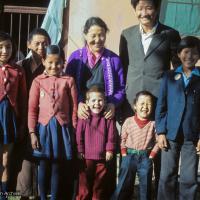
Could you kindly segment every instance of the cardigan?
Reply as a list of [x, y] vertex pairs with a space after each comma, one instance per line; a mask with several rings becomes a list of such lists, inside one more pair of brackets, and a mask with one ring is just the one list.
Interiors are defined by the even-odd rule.
[[[123, 75], [123, 71], [121, 62], [119, 58], [116, 54], [109, 50], [105, 48], [103, 52], [102, 56], [100, 59], [100, 64], [102, 64], [103, 68], [104, 79], [105, 87], [105, 91], [108, 103], [112, 103], [117, 107], [121, 104], [124, 99], [125, 95], [125, 87]], [[71, 75], [75, 80], [77, 86], [78, 92], [78, 102], [83, 102], [84, 100], [84, 95], [80, 89], [81, 83], [82, 85], [83, 75], [83, 71], [87, 64], [87, 51], [86, 47], [81, 48], [83, 49], [79, 49], [73, 52], [69, 58], [68, 61], [66, 69], [66, 74]]]
[[14, 109], [16, 115], [20, 126], [25, 127], [26, 116], [27, 106], [27, 96], [26, 83], [24, 71], [22, 68], [15, 64], [11, 65], [7, 64], [0, 67], [0, 101], [2, 101], [4, 97], [8, 98], [11, 105]]
[[35, 131], [36, 126], [38, 122], [43, 125], [47, 125], [51, 118], [55, 116], [61, 126], [68, 123], [72, 122], [73, 127], [76, 128], [77, 120], [77, 92], [74, 80], [72, 77], [66, 76], [49, 76], [43, 73], [34, 79], [31, 87], [29, 95], [28, 118], [28, 127], [30, 132]]

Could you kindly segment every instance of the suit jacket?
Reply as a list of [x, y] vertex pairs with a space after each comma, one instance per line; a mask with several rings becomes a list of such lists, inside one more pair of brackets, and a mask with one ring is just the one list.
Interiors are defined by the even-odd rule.
[[175, 30], [169, 27], [159, 23], [150, 45], [145, 56], [141, 40], [141, 34], [139, 29], [139, 25], [133, 26], [123, 31], [121, 35], [120, 44], [120, 56], [124, 69], [125, 78], [126, 82], [126, 95], [128, 102], [132, 105], [133, 98], [135, 98], [136, 93], [143, 90], [146, 90], [150, 92], [156, 97], [158, 96], [160, 82], [164, 72], [170, 69], [170, 61], [172, 61], [174, 65], [178, 65], [181, 63], [177, 61], [176, 50], [177, 44], [179, 43], [180, 39], [179, 33]]
[[[188, 85], [185, 87], [182, 75], [181, 73], [174, 71], [170, 71], [165, 74], [161, 83], [160, 91], [157, 103], [156, 112], [155, 119], [156, 117], [156, 131], [158, 134], [162, 133], [166, 134], [167, 138], [174, 141], [176, 138], [178, 133], [182, 132], [184, 135], [184, 139], [194, 141], [200, 138], [200, 133], [200, 76], [193, 75]], [[200, 75], [200, 71], [198, 68], [199, 73]]]
[[32, 72], [31, 67], [31, 65], [33, 61], [33, 57], [32, 56], [28, 58], [26, 58], [17, 62], [17, 65], [21, 66], [24, 69], [25, 73], [26, 83], [27, 87], [27, 91], [29, 92], [31, 87], [32, 81], [39, 75], [43, 73], [45, 68], [44, 67], [42, 63]]

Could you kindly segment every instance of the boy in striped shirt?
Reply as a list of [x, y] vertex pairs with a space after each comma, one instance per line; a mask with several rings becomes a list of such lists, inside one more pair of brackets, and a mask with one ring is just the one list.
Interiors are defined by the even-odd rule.
[[133, 192], [133, 186], [135, 178], [137, 172], [139, 179], [139, 195], [141, 200], [151, 200], [151, 191], [152, 169], [152, 160], [160, 149], [156, 143], [155, 132], [155, 122], [151, 120], [151, 116], [154, 108], [153, 103], [153, 98], [152, 94], [146, 91], [142, 91], [137, 93], [133, 105], [135, 115], [126, 119], [122, 127], [121, 140], [121, 146], [122, 162], [119, 175], [119, 182], [115, 192], [112, 198], [114, 200], [125, 200], [131, 199]]

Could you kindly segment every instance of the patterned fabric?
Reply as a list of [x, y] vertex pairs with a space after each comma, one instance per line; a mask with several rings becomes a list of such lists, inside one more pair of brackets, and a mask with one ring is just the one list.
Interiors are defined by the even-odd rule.
[[156, 145], [155, 130], [155, 122], [153, 121], [151, 121], [142, 128], [139, 127], [136, 122], [133, 115], [133, 117], [129, 117], [125, 122], [122, 127], [121, 142], [121, 149], [126, 149], [128, 148], [138, 150], [151, 150], [151, 148], [153, 152], [158, 152], [159, 150], [159, 148], [157, 144]]
[[[123, 75], [123, 71], [121, 62], [119, 58], [116, 54], [109, 50], [105, 48], [102, 55], [101, 59], [99, 61], [100, 63], [103, 67], [103, 71], [105, 87], [105, 91], [108, 103], [113, 103], [116, 107], [120, 105], [124, 99], [125, 93], [125, 85]], [[78, 92], [78, 102], [83, 102], [84, 100], [84, 94], [82, 90], [81, 92], [81, 86], [83, 83], [84, 75], [83, 77], [85, 68], [87, 68], [87, 64], [88, 60], [86, 47], [81, 48], [83, 49], [79, 49], [73, 52], [69, 58], [68, 63], [66, 69], [66, 74], [70, 75], [70, 76], [74, 77], [77, 86]]]
[[86, 48], [87, 50], [88, 64], [90, 68], [93, 68], [97, 63], [101, 57], [103, 53], [104, 48], [100, 53], [97, 53], [97, 55], [94, 55], [90, 50], [88, 46]]

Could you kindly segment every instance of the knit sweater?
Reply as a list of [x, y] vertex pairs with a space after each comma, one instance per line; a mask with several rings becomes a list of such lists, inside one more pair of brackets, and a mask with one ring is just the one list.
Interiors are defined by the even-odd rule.
[[97, 114], [91, 113], [91, 115], [89, 119], [85, 120], [79, 119], [78, 122], [76, 134], [76, 138], [78, 150], [79, 153], [83, 153], [85, 157], [85, 159], [100, 160], [105, 159], [106, 152], [109, 151], [114, 152], [116, 144], [116, 131], [115, 122], [113, 119], [107, 120], [103, 115], [103, 113], [99, 114]]
[[138, 150], [148, 150], [152, 153], [149, 154], [153, 156], [152, 157], [159, 151], [159, 148], [157, 144], [156, 143], [155, 126], [155, 122], [154, 121], [150, 121], [142, 128], [139, 127], [134, 118], [135, 117], [131, 117], [127, 118], [122, 127], [121, 142], [121, 150], [122, 154], [125, 153], [127, 148]]

